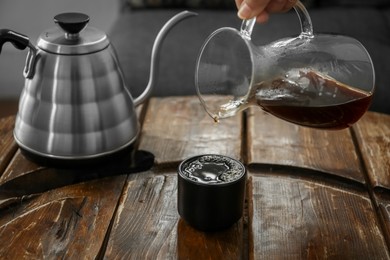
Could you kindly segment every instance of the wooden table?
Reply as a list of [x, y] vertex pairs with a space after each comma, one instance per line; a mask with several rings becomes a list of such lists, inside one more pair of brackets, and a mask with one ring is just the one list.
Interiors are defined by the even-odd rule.
[[[137, 145], [139, 149], [154, 154], [155, 160], [152, 169], [137, 173], [118, 172], [107, 170], [103, 176], [83, 170], [73, 171], [42, 167], [25, 159], [18, 149], [12, 137], [14, 117], [0, 119], [0, 259], [60, 258], [81, 259], [105, 258], [140, 259], [384, 259], [390, 259], [390, 116], [369, 112], [352, 128], [339, 131], [327, 131], [304, 128], [284, 122], [255, 108], [235, 117], [216, 124], [205, 114], [196, 97], [153, 98], [139, 111], [142, 122], [142, 131]], [[185, 158], [203, 153], [219, 153], [239, 159], [247, 166], [249, 173], [245, 213], [242, 219], [229, 229], [220, 232], [206, 233], [195, 230], [182, 221], [177, 212], [177, 186], [176, 167]]]

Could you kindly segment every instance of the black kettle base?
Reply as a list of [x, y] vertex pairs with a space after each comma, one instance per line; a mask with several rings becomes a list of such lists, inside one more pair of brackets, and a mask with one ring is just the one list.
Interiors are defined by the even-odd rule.
[[39, 168], [16, 178], [12, 178], [1, 185], [1, 191], [14, 196], [21, 196], [40, 193], [59, 188], [84, 182], [93, 181], [104, 178], [115, 178], [118, 176], [146, 172], [154, 165], [154, 156], [151, 152], [133, 149], [130, 147], [120, 152], [99, 158], [84, 160], [63, 160], [48, 158], [34, 154], [23, 149], [21, 151], [27, 160], [37, 163]]
[[154, 161], [154, 155], [149, 152], [134, 149], [134, 145], [130, 145], [114, 153], [102, 156], [84, 159], [63, 159], [48, 157], [36, 154], [20, 147], [22, 155], [27, 159], [39, 165], [50, 168], [71, 169], [83, 169], [103, 171], [106, 170], [127, 170], [130, 172], [141, 171], [150, 169], [153, 165]]

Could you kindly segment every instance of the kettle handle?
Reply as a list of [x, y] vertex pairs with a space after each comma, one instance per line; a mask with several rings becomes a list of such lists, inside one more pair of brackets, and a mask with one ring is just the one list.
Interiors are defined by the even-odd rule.
[[0, 29], [0, 54], [2, 49], [2, 48], [5, 43], [8, 42], [12, 43], [17, 49], [24, 50], [29, 44], [29, 39], [28, 37], [24, 35], [13, 31], [8, 29]]
[[29, 50], [28, 55], [26, 61], [24, 72], [24, 76], [27, 78], [32, 78], [34, 74], [35, 62], [37, 55], [37, 50], [33, 44], [32, 45], [28, 37], [24, 35], [8, 29], [0, 29], [0, 54], [2, 49], [2, 48], [5, 43], [8, 42], [12, 43], [17, 49], [23, 50], [27, 47], [29, 47]]
[[177, 14], [170, 19], [162, 28], [158, 34], [154, 42], [152, 50], [151, 59], [150, 71], [148, 84], [142, 94], [141, 94], [136, 98], [134, 100], [135, 107], [136, 106], [144, 102], [149, 96], [155, 84], [156, 78], [158, 71], [159, 55], [162, 41], [164, 40], [168, 32], [172, 29], [174, 25], [186, 18], [197, 15], [197, 13], [186, 11], [184, 11]]

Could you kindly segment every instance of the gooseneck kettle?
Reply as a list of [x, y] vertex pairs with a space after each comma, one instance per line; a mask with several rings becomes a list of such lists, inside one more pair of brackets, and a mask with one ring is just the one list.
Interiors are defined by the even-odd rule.
[[197, 14], [185, 11], [171, 18], [164, 26], [156, 37], [152, 52], [150, 75], [149, 83], [142, 94], [134, 100], [126, 86], [123, 75], [114, 50], [106, 34], [99, 30], [87, 25], [90, 19], [87, 15], [79, 13], [65, 13], [55, 16], [54, 20], [57, 26], [42, 33], [38, 39], [36, 47], [31, 43], [28, 37], [8, 29], [0, 29], [0, 51], [4, 43], [10, 42], [18, 49], [29, 49], [24, 70], [25, 84], [19, 102], [19, 108], [16, 118], [14, 133], [15, 140], [21, 149], [34, 156], [65, 161], [97, 159], [120, 151], [134, 143], [139, 131], [139, 124], [134, 107], [143, 102], [150, 94], [154, 84], [159, 51], [161, 43], [171, 28], [179, 21]]

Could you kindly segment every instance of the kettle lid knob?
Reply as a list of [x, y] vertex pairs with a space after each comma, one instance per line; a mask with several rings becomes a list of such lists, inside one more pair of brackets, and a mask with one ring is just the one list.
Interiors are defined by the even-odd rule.
[[65, 13], [59, 14], [54, 17], [54, 22], [60, 26], [65, 32], [67, 38], [77, 38], [79, 33], [86, 27], [90, 19], [88, 15], [81, 13], [76, 13], [72, 12], [74, 13]]
[[43, 50], [55, 54], [74, 55], [94, 53], [103, 50], [109, 45], [109, 41], [107, 35], [102, 31], [87, 25], [91, 18], [86, 14], [74, 12], [70, 12], [66, 13], [60, 13], [54, 17], [54, 22], [58, 25], [43, 32], [38, 39], [37, 47]]

